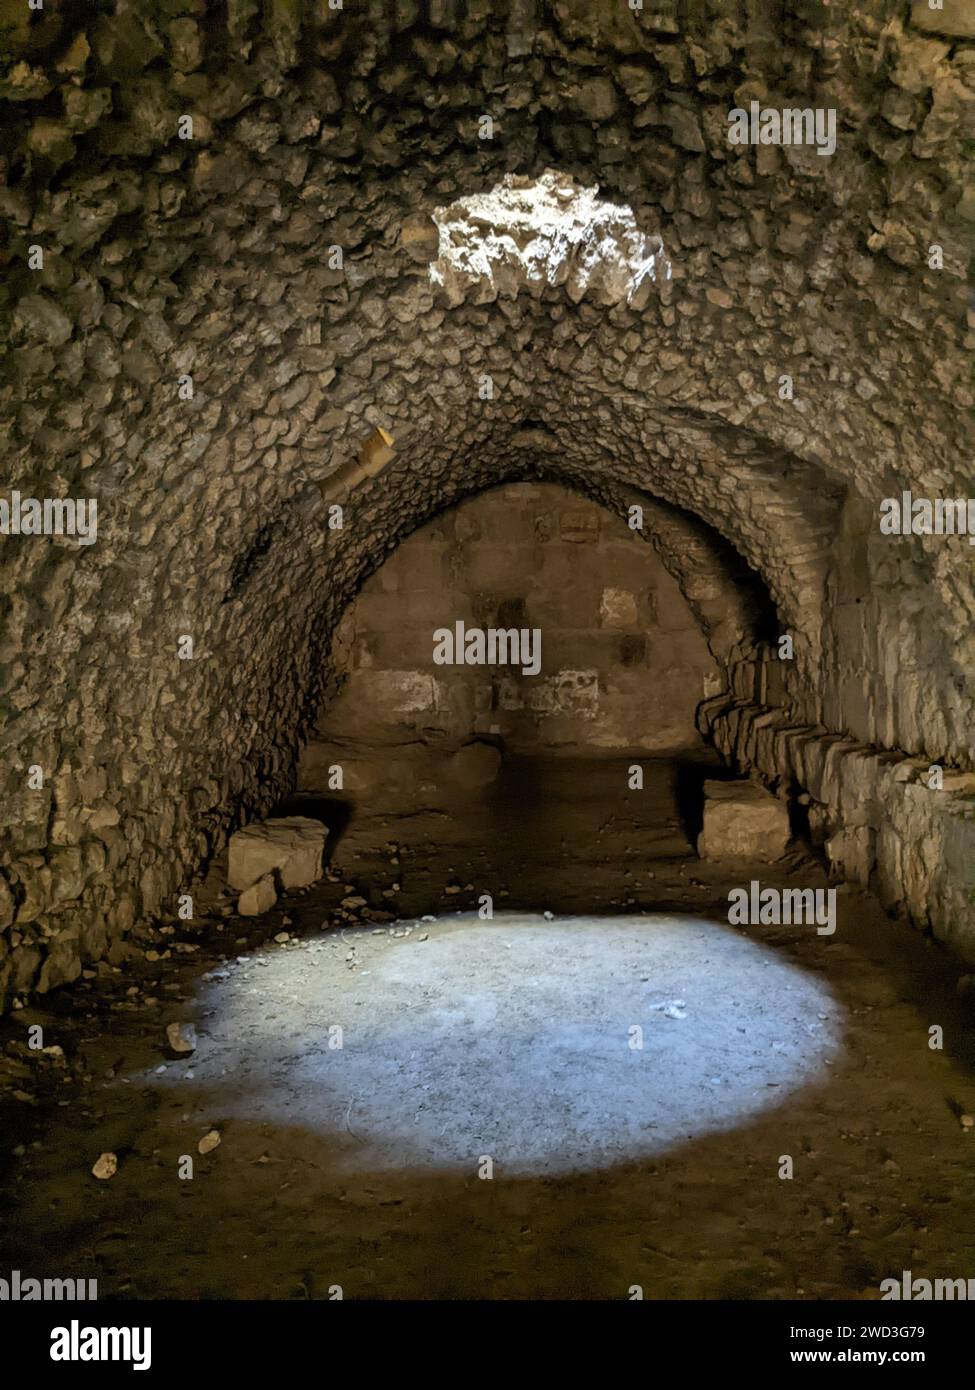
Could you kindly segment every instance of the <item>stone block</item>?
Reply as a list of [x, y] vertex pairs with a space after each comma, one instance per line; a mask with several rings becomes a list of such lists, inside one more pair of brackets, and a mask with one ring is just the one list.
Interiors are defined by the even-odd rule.
[[754, 782], [729, 782], [707, 781], [704, 786], [705, 803], [703, 815], [703, 827], [698, 844], [699, 857], [710, 859], [725, 859], [738, 858], [768, 862], [777, 861], [784, 853], [791, 838], [787, 806]]
[[570, 510], [562, 513], [559, 520], [559, 532], [562, 540], [573, 543], [594, 543], [599, 540], [600, 528], [600, 516], [596, 511]]
[[431, 217], [423, 212], [405, 218], [400, 230], [400, 244], [412, 261], [418, 264], [426, 264], [437, 257], [439, 245], [439, 229]]
[[354, 672], [347, 685], [346, 692], [352, 710], [371, 719], [386, 719], [399, 720], [434, 710], [442, 693], [442, 683], [423, 670], [384, 670], [381, 681], [370, 680], [368, 672]]
[[875, 831], [869, 826], [845, 827], [825, 841], [825, 851], [835, 873], [842, 879], [865, 886], [869, 883], [870, 875], [875, 863]]
[[275, 870], [279, 872], [283, 887], [289, 889], [307, 886], [317, 881], [322, 876], [322, 859], [328, 831], [322, 822], [305, 817], [295, 816], [255, 823], [235, 833], [231, 838], [229, 848], [228, 882], [232, 888], [244, 891]]
[[259, 916], [266, 912], [276, 904], [277, 896], [273, 872], [261, 878], [242, 893], [238, 899], [237, 910], [241, 916]]
[[975, 12], [971, 9], [970, 0], [944, 0], [940, 8], [933, 10], [927, 0], [913, 0], [911, 15], [911, 24], [918, 29], [959, 38], [975, 39]]
[[602, 591], [600, 605], [600, 622], [605, 627], [629, 629], [637, 626], [639, 617], [636, 597], [631, 591], [617, 588], [606, 588]]

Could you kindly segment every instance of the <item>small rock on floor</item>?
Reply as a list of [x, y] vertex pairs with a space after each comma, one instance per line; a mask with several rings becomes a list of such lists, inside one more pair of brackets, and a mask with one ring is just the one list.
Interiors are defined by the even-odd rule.
[[118, 1162], [116, 1154], [109, 1152], [104, 1152], [97, 1159], [91, 1170], [92, 1174], [95, 1178], [103, 1181], [111, 1178], [116, 1174], [118, 1167]]
[[198, 1154], [205, 1155], [216, 1149], [221, 1144], [221, 1137], [218, 1131], [212, 1130], [200, 1140], [198, 1144]]

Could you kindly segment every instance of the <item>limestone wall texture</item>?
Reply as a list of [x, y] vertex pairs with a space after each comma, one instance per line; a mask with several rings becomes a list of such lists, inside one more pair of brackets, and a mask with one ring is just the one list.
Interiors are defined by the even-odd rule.
[[[718, 666], [677, 584], [639, 532], [599, 505], [555, 485], [513, 484], [468, 500], [412, 534], [365, 584], [336, 629], [329, 668], [341, 693], [325, 701], [319, 725], [327, 739], [380, 736], [497, 734], [515, 752], [564, 746], [679, 753], [702, 746], [695, 715], [704, 697], [724, 688]], [[433, 634], [460, 621], [467, 628], [537, 630], [541, 669], [527, 676], [519, 665], [448, 665], [435, 662]]]
[[[854, 6], [701, 0], [630, 8], [581, 0], [399, 0], [334, 7], [325, 0], [102, 0], [86, 5], [0, 3], [2, 413], [6, 488], [34, 498], [97, 498], [98, 542], [81, 548], [70, 537], [2, 536], [0, 997], [53, 987], [114, 950], [141, 914], [166, 914], [233, 827], [268, 808], [291, 783], [297, 751], [321, 702], [331, 630], [360, 585], [400, 541], [443, 508], [488, 485], [541, 477], [610, 504], [637, 492], [662, 511], [658, 551], [727, 661], [754, 638], [752, 592], [738, 583], [731, 550], [764, 586], [796, 647], [778, 696], [790, 718], [872, 746], [972, 769], [973, 551], [961, 537], [880, 535], [876, 509], [890, 495], [967, 496], [972, 460], [969, 286], [975, 39], [967, 6], [867, 0]], [[436, 209], [549, 169], [628, 207], [671, 268], [632, 301], [518, 276], [435, 286]], [[752, 100], [835, 108], [837, 149], [728, 145], [727, 112]], [[381, 471], [359, 467], [361, 445], [379, 427], [395, 442]], [[328, 530], [328, 505], [343, 499], [345, 527]]]
[[930, 930], [969, 963], [975, 963], [975, 934], [971, 928], [975, 892], [975, 772], [949, 772], [937, 778], [928, 759], [908, 758], [797, 722], [786, 712], [727, 692], [700, 706], [700, 729], [735, 766], [756, 776], [787, 799], [797, 797], [808, 806], [808, 829], [812, 843], [821, 846], [837, 878], [872, 889], [890, 912], [906, 914], [918, 925]]

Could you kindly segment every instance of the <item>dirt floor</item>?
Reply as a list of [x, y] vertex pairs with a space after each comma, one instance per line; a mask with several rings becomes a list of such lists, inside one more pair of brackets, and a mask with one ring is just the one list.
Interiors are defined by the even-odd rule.
[[[625, 1299], [639, 1285], [647, 1298], [878, 1298], [881, 1279], [975, 1277], [975, 1135], [961, 1120], [975, 1110], [975, 1038], [970, 1002], [958, 993], [959, 965], [917, 933], [888, 919], [870, 897], [841, 888], [836, 935], [819, 937], [813, 927], [728, 927], [728, 889], [742, 884], [826, 886], [821, 867], [800, 848], [775, 865], [706, 865], [692, 854], [694, 786], [704, 769], [649, 762], [643, 791], [625, 790], [630, 758], [505, 759], [497, 782], [449, 794], [430, 749], [371, 750], [379, 775], [368, 795], [324, 805], [307, 795], [285, 809], [325, 814], [338, 829], [328, 878], [257, 919], [238, 919], [216, 873], [197, 897], [196, 919], [142, 934], [123, 970], [106, 965], [3, 1022], [1, 1272], [98, 1279], [99, 1298], [350, 1298]], [[165, 1044], [166, 1023], [194, 1022], [196, 1051], [177, 1059]], [[104, 1150], [118, 1155], [118, 1173], [102, 1183], [89, 1170]], [[27, 1049], [27, 1026], [39, 1023], [57, 1053]], [[197, 1145], [214, 1130], [221, 1143], [202, 1156]], [[929, 1047], [931, 1026], [943, 1028], [944, 1050]], [[489, 893], [494, 916], [477, 915]]]

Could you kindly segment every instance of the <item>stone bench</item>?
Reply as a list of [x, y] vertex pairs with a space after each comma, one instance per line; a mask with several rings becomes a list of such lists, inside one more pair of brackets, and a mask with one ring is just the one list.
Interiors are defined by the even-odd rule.
[[701, 858], [714, 860], [735, 859], [771, 862], [781, 858], [791, 838], [788, 807], [755, 782], [747, 781], [707, 781], [704, 785], [703, 827], [698, 843], [698, 853]]

